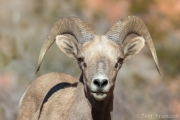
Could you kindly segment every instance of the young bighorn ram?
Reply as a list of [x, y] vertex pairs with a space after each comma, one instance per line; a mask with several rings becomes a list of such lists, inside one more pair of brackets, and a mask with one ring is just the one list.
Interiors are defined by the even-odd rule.
[[[54, 26], [48, 36], [42, 48], [40, 53], [37, 71], [38, 71], [42, 62], [44, 56], [47, 51], [50, 47], [55, 41], [61, 51], [71, 58], [76, 59], [82, 72], [80, 79], [78, 80], [68, 75], [60, 73], [55, 73], [55, 72], [44, 75], [36, 79], [31, 85], [23, 96], [20, 103], [20, 108], [18, 116], [18, 120], [87, 120], [112, 120], [113, 104], [113, 100], [114, 96], [113, 91], [114, 90], [117, 73], [125, 61], [133, 57], [138, 54], [145, 44], [150, 50], [158, 70], [159, 71], [158, 61], [152, 39], [145, 25], [140, 18], [133, 16], [129, 16], [117, 22], [107, 31], [105, 35], [97, 35], [87, 24], [83, 22], [79, 19], [75, 17], [69, 17], [63, 18], [56, 22]], [[128, 35], [133, 33], [138, 35], [140, 37], [136, 37], [130, 40], [124, 45], [124, 40]], [[78, 43], [77, 44], [72, 40], [62, 34], [70, 34], [75, 37]]]

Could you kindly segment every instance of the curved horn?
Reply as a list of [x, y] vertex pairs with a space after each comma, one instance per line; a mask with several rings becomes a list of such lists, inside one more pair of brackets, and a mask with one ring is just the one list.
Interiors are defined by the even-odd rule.
[[123, 42], [128, 35], [131, 34], [137, 34], [139, 36], [144, 37], [145, 41], [146, 44], [149, 49], [150, 50], [156, 65], [156, 67], [160, 75], [161, 75], [159, 68], [158, 61], [155, 48], [151, 37], [149, 32], [144, 23], [141, 19], [135, 16], [129, 16], [125, 18], [120, 20], [121, 21], [117, 21], [106, 33], [107, 38], [113, 41], [123, 43]]
[[45, 54], [53, 43], [54, 43], [56, 36], [62, 34], [70, 34], [74, 36], [78, 43], [83, 43], [94, 39], [95, 33], [91, 28], [87, 26], [87, 24], [83, 22], [79, 19], [75, 17], [65, 17], [67, 18], [63, 18], [56, 22], [55, 24], [48, 35], [46, 41], [45, 41], [40, 53], [39, 57], [38, 66], [36, 72], [37, 73], [40, 68], [41, 63], [42, 63], [43, 58]]

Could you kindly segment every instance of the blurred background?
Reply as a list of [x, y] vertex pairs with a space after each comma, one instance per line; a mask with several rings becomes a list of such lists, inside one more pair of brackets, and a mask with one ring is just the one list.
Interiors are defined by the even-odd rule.
[[[119, 73], [116, 81], [114, 105], [114, 120], [139, 120], [136, 114], [149, 114], [172, 115], [179, 115], [180, 120], [180, 0], [0, 0], [0, 120], [15, 120], [17, 117], [18, 109], [18, 105], [20, 98], [32, 81], [40, 75], [55, 71], [69, 74], [79, 79], [80, 71], [75, 61], [72, 60], [62, 53], [55, 44], [50, 49], [47, 53], [42, 64], [39, 72], [35, 75], [39, 53], [48, 33], [56, 21], [61, 18], [67, 16], [76, 16], [85, 21], [99, 34], [104, 34], [115, 21], [127, 16], [132, 15], [138, 16], [144, 21], [152, 36], [156, 49], [162, 75], [160, 76], [157, 71], [151, 55], [147, 47], [144, 47], [142, 51], [134, 58], [126, 62], [121, 69]], [[151, 120], [151, 118], [146, 118], [146, 120]], [[161, 118], [157, 118], [156, 120], [161, 120]], [[169, 118], [168, 120], [174, 120]]]

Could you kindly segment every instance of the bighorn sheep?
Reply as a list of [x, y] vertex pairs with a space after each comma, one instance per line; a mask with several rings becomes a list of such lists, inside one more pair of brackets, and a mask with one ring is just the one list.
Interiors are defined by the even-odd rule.
[[[113, 106], [113, 91], [115, 86], [115, 82], [117, 74], [122, 65], [126, 60], [130, 59], [139, 53], [139, 52], [143, 47], [145, 43], [149, 49], [155, 62], [157, 69], [160, 74], [156, 53], [152, 39], [145, 25], [140, 18], [134, 16], [130, 16], [118, 21], [107, 31], [105, 35], [97, 35], [87, 24], [83, 22], [79, 19], [75, 17], [69, 17], [63, 18], [56, 22], [54, 26], [48, 36], [42, 48], [40, 53], [37, 71], [38, 72], [44, 56], [47, 51], [50, 47], [55, 41], [61, 51], [71, 58], [76, 59], [82, 72], [80, 79], [78, 80], [68, 75], [59, 73], [50, 73], [42, 76], [38, 78], [33, 82], [24, 95], [22, 99], [22, 103], [20, 103], [20, 107], [18, 116], [18, 120], [58, 120], [56, 119], [65, 120], [110, 120], [114, 118], [112, 118]], [[128, 35], [133, 33], [139, 36], [130, 40], [124, 45], [124, 40]], [[78, 43], [77, 43], [62, 34], [70, 34], [75, 37]]]

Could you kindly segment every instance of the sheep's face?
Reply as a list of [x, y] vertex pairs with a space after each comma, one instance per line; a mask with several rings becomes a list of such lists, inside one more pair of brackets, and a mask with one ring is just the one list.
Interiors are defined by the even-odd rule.
[[108, 40], [106, 36], [96, 36], [93, 40], [83, 43], [85, 44], [80, 44], [76, 45], [73, 41], [66, 37], [61, 35], [56, 37], [56, 42], [60, 49], [67, 55], [72, 58], [76, 59], [83, 73], [83, 75], [85, 87], [87, 94], [99, 101], [103, 100], [109, 96], [111, 96], [113, 92], [115, 80], [117, 75], [117, 73], [121, 67], [123, 62], [128, 59], [132, 58], [135, 54], [137, 54], [144, 45], [144, 39], [138, 37], [138, 39], [133, 39], [123, 46], [122, 44], [113, 42], [114, 41]]
[[84, 82], [86, 85], [88, 94], [92, 95], [96, 100], [102, 100], [112, 93], [114, 86], [116, 76], [119, 69], [121, 68], [124, 57], [122, 46], [122, 45], [109, 40], [105, 37], [97, 36], [94, 40], [90, 41], [78, 46], [79, 50], [77, 57], [78, 62], [81, 69], [83, 73], [84, 79], [85, 77]]

